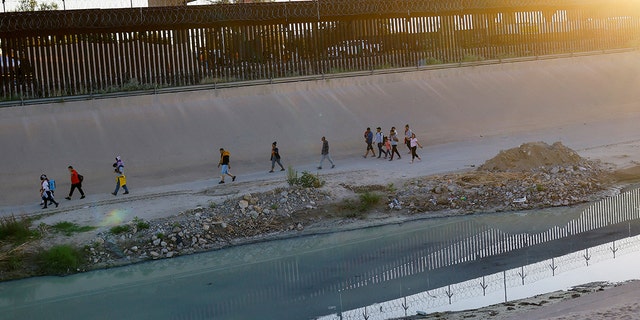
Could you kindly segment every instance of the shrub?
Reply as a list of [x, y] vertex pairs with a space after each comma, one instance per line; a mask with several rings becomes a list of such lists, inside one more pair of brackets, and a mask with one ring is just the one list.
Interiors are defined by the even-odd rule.
[[391, 193], [395, 193], [397, 190], [397, 189], [393, 183], [389, 183], [387, 186], [387, 191]]
[[306, 171], [303, 171], [302, 175], [298, 180], [298, 184], [306, 188], [318, 188], [324, 185], [324, 181], [321, 181], [318, 176], [313, 174]]
[[31, 223], [29, 219], [22, 219], [18, 220], [14, 215], [6, 217], [0, 219], [0, 241], [5, 240], [10, 240], [16, 243], [23, 243], [29, 238], [38, 234], [29, 229]]
[[320, 180], [318, 176], [304, 170], [299, 178], [298, 176], [298, 172], [294, 170], [290, 165], [287, 171], [287, 181], [290, 186], [298, 185], [307, 188], [318, 188], [324, 185], [324, 181]]
[[80, 226], [74, 223], [63, 221], [65, 222], [59, 222], [52, 226], [55, 230], [64, 234], [67, 236], [71, 236], [73, 233], [84, 232], [90, 231], [95, 229], [97, 227], [89, 226]]
[[483, 61], [484, 59], [483, 57], [476, 55], [466, 55], [462, 58], [462, 62], [470, 62]]
[[357, 218], [361, 219], [365, 218], [365, 214], [370, 210], [380, 203], [381, 197], [378, 193], [365, 192], [359, 196], [358, 200], [348, 199], [342, 202], [338, 207], [340, 213], [339, 215], [346, 218]]
[[120, 226], [115, 226], [110, 229], [110, 232], [115, 235], [123, 233], [128, 232], [131, 230], [131, 226], [129, 225], [118, 225]]
[[137, 217], [134, 217], [133, 222], [138, 230], [148, 229], [150, 227], [149, 223]]
[[82, 251], [75, 248], [69, 245], [58, 245], [40, 253], [38, 259], [38, 264], [41, 271], [46, 274], [67, 274], [76, 271], [81, 265], [84, 257]]
[[290, 186], [293, 186], [297, 184], [298, 182], [298, 172], [295, 170], [294, 170], [292, 166], [288, 166], [287, 173], [287, 181]]
[[380, 202], [381, 197], [379, 194], [375, 193], [366, 192], [360, 195], [361, 211], [366, 211], [370, 209], [376, 205]]

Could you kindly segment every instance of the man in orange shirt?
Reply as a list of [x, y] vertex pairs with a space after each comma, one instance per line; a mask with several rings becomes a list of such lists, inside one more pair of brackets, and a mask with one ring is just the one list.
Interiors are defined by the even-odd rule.
[[68, 169], [70, 173], [71, 179], [71, 188], [69, 194], [65, 199], [70, 200], [75, 189], [77, 188], [79, 191], [81, 195], [81, 199], [85, 199], [85, 195], [82, 189], [82, 176], [78, 174], [78, 173], [72, 166], [68, 166]]

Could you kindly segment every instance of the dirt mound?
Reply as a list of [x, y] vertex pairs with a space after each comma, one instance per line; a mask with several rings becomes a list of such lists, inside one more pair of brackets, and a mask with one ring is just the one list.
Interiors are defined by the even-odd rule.
[[557, 141], [551, 146], [543, 142], [533, 142], [523, 144], [519, 147], [501, 151], [493, 158], [488, 160], [478, 168], [480, 170], [498, 172], [514, 172], [529, 171], [536, 168], [558, 166], [577, 165], [585, 162], [586, 160], [579, 156], [576, 152]]

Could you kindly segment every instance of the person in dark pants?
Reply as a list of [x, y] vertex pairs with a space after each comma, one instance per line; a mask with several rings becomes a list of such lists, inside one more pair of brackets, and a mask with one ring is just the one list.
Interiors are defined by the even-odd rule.
[[384, 158], [386, 159], [388, 154], [387, 153], [383, 148], [384, 148], [384, 137], [381, 131], [381, 127], [377, 127], [376, 130], [377, 130], [375, 134], [375, 143], [377, 144], [378, 150], [378, 158], [380, 158], [384, 153]]
[[81, 177], [78, 173], [72, 166], [68, 166], [68, 169], [70, 173], [71, 182], [71, 186], [69, 194], [65, 199], [70, 200], [76, 188], [77, 188], [81, 195], [81, 199], [85, 199], [85, 194], [83, 190], [82, 189], [82, 181]]
[[60, 204], [56, 202], [53, 196], [49, 186], [49, 180], [46, 175], [42, 174], [40, 177], [41, 182], [41, 186], [40, 191], [41, 197], [44, 202], [44, 205], [42, 209], [44, 209], [48, 208], [48, 202], [55, 204], [56, 208]]
[[408, 152], [409, 155], [411, 152], [411, 143], [410, 143], [412, 136], [413, 132], [410, 130], [409, 125], [410, 124], [406, 124], [405, 127], [405, 134], [404, 141], [409, 151]]
[[129, 194], [129, 191], [126, 185], [126, 176], [123, 174], [116, 171], [115, 173], [119, 176], [116, 177], [116, 186], [114, 192], [112, 192], [112, 195], [116, 196], [121, 186], [123, 188], [125, 192], [122, 194]]
[[365, 155], [363, 155], [363, 158], [366, 158], [369, 153], [370, 150], [372, 154], [372, 157], [375, 157], [375, 152], [373, 146], [373, 141], [374, 137], [373, 133], [369, 127], [368, 126], [366, 130], [364, 133], [364, 139], [367, 146]]
[[389, 162], [393, 160], [394, 154], [398, 154], [398, 159], [402, 159], [397, 149], [398, 141], [399, 140], [397, 136], [397, 134], [394, 126], [390, 131], [389, 138], [392, 150], [391, 150]]
[[279, 149], [277, 147], [277, 142], [274, 141], [272, 144], [271, 158], [270, 159], [272, 163], [272, 165], [271, 169], [268, 173], [273, 173], [274, 171], [275, 163], [279, 163], [278, 164], [281, 168], [280, 172], [281, 171], [285, 171], [284, 167], [283, 166], [280, 161], [281, 157], [279, 153]]
[[320, 163], [317, 169], [322, 169], [322, 164], [325, 158], [327, 158], [331, 164], [331, 168], [332, 168], [336, 167], [330, 155], [329, 154], [329, 146], [328, 142], [324, 136], [321, 138], [322, 144], [323, 142], [321, 151], [322, 159], [321, 157]]

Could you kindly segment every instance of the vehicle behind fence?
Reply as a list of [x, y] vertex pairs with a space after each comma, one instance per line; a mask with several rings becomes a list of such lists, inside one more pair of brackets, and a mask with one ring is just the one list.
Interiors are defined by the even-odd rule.
[[0, 13], [0, 58], [1, 94], [2, 100], [44, 98], [239, 81], [267, 79], [458, 62], [616, 49], [637, 47], [640, 39], [640, 3], [630, 0], [483, 1], [446, 0], [442, 1], [413, 0], [397, 1], [375, 0], [318, 0], [314, 1], [225, 4], [198, 6], [22, 12]]

